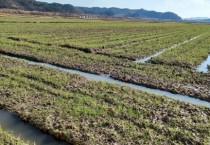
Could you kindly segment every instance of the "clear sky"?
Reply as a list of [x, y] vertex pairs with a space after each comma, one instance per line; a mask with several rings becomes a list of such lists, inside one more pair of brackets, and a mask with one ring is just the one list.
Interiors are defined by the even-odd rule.
[[92, 7], [96, 6], [101, 7], [115, 7], [122, 8], [139, 9], [143, 8], [147, 10], [153, 10], [161, 12], [165, 12], [169, 11], [174, 12], [183, 18], [196, 17], [210, 17], [210, 0], [39, 0], [37, 1], [50, 2], [55, 2], [65, 4], [71, 4], [75, 6], [79, 6]]

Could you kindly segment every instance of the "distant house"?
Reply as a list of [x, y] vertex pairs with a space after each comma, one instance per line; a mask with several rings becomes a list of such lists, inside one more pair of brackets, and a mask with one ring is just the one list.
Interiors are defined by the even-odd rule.
[[79, 19], [97, 19], [97, 16], [91, 15], [84, 15], [79, 17], [81, 18]]

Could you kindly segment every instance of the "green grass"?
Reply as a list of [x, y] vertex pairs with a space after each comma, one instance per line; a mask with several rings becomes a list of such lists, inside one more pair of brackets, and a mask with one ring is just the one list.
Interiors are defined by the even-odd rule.
[[107, 83], [91, 81], [77, 75], [69, 74], [48, 68], [37, 66], [30, 66], [24, 63], [0, 57], [0, 68], [1, 72], [0, 77], [0, 97], [1, 95], [0, 106], [18, 113], [21, 117], [58, 138], [64, 139], [70, 143], [77, 144], [133, 144], [183, 144], [187, 143], [202, 144], [206, 143], [210, 134], [210, 110], [206, 108], [192, 105], [173, 100], [162, 96], [158, 96], [134, 90], [129, 88]]
[[107, 74], [114, 78], [130, 82], [139, 84], [170, 91], [173, 92], [188, 95], [207, 100], [209, 100], [210, 93], [209, 90], [209, 82], [208, 84], [209, 77], [208, 75], [199, 73], [192, 70], [174, 65], [174, 66], [165, 65], [144, 64], [136, 63], [132, 61], [98, 54], [88, 53], [73, 49], [68, 49], [56, 46], [48, 46], [41, 44], [34, 44], [27, 42], [17, 41], [13, 41], [3, 37], [0, 41], [1, 44], [0, 49], [0, 53], [16, 55], [16, 56], [48, 63], [70, 68], [76, 69], [93, 73], [102, 74]]
[[209, 30], [208, 25], [196, 24], [172, 23], [173, 22], [157, 23], [136, 22], [116, 21], [93, 20], [73, 19], [52, 18], [26, 17], [14, 17], [16, 16], [10, 18], [6, 17], [0, 17], [1, 27], [2, 31], [0, 35], [1, 36], [6, 38], [11, 36], [19, 38], [24, 38], [21, 40], [27, 41], [33, 43], [39, 43], [47, 45], [60, 46], [68, 46], [68, 47], [80, 50], [85, 51], [118, 57], [121, 57], [131, 59], [137, 59], [144, 58], [157, 52], [161, 50], [169, 47], [173, 45], [184, 41], [201, 34]]
[[[202, 74], [195, 72], [195, 68], [200, 62], [206, 58], [208, 51], [207, 47], [210, 43], [206, 38], [209, 34], [179, 47], [166, 52], [160, 56], [154, 59], [165, 57], [163, 65], [146, 64], [137, 64], [129, 59], [143, 58], [175, 44], [189, 39], [195, 36], [208, 32], [209, 28], [207, 24], [197, 24], [175, 23], [170, 22], [160, 23], [137, 22], [119, 21], [91, 20], [59, 18], [48, 18], [32, 17], [28, 16], [22, 17], [13, 16], [9, 17], [4, 16], [0, 18], [1, 25], [0, 26], [0, 53], [9, 53], [17, 56], [66, 67], [99, 74], [107, 74], [114, 78], [130, 82], [170, 91], [173, 92], [188, 95], [206, 100], [210, 100], [209, 82], [209, 75]], [[205, 43], [196, 44], [205, 39]], [[181, 66], [194, 66], [186, 68]], [[193, 47], [195, 45], [198, 47]]]
[[[163, 96], [158, 96], [116, 85], [102, 82], [89, 81], [81, 76], [69, 74], [55, 70], [38, 66], [31, 66], [15, 60], [11, 60], [0, 55], [0, 106], [6, 109], [16, 112], [20, 117], [51, 134], [57, 138], [61, 138], [73, 144], [177, 144], [208, 144], [210, 133], [210, 109], [192, 105], [169, 99]], [[156, 52], [175, 44], [191, 38], [209, 30], [208, 25], [204, 24], [191, 24], [167, 22], [163, 23], [92, 20], [57, 18], [46, 18], [26, 16], [22, 17], [13, 16], [9, 17], [3, 15], [0, 19], [0, 53], [6, 55], [12, 55], [23, 58], [52, 64], [68, 68], [99, 74], [105, 74], [122, 81], [143, 85], [176, 93], [183, 94], [210, 101], [210, 86], [209, 82], [210, 78], [209, 74], [204, 74], [194, 71], [194, 68], [181, 66], [167, 63], [159, 64], [154, 64], [148, 63], [144, 64], [133, 62], [132, 59], [143, 58]], [[202, 61], [208, 50], [204, 48], [209, 45], [209, 34], [189, 43], [174, 49], [170, 52], [177, 53], [180, 57], [173, 57], [166, 51], [167, 62], [171, 56], [172, 61], [178, 60], [181, 63], [186, 63], [185, 56], [194, 67]], [[195, 49], [194, 45], [199, 47], [201, 51]], [[205, 43], [197, 43], [204, 40]]]
[[198, 67], [208, 56], [210, 52], [210, 33], [208, 33], [203, 36], [191, 42], [190, 42], [178, 47], [179, 48], [172, 49], [156, 57], [152, 58], [151, 62], [156, 63], [162, 63], [172, 65], [176, 65], [185, 67], [194, 68]]

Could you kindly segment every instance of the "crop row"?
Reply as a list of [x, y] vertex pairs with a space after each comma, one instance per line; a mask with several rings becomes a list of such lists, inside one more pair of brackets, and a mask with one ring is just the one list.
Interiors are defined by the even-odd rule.
[[210, 34], [208, 33], [203, 36], [195, 40], [180, 46], [174, 49], [169, 50], [164, 53], [163, 54], [156, 57], [152, 58], [151, 62], [154, 63], [162, 63], [171, 65], [175, 65], [192, 68], [195, 68], [202, 63], [202, 61], [206, 60], [210, 52]]
[[[106, 55], [110, 56], [126, 58], [134, 60], [139, 58], [143, 58], [147, 56], [151, 55], [155, 53], [171, 46], [192, 38], [201, 33], [199, 32], [187, 32], [187, 31], [182, 33], [180, 32], [165, 34], [158, 34], [149, 33], [149, 36], [145, 35], [146, 36], [143, 35], [139, 38], [132, 39], [130, 40], [127, 38], [120, 38], [118, 37], [115, 39], [108, 38], [112, 40], [108, 40], [110, 41], [105, 40], [103, 41], [107, 41], [106, 44], [99, 42], [100, 45], [102, 44], [103, 46], [97, 46], [99, 47], [94, 46], [93, 48], [86, 46], [80, 46], [74, 42], [76, 44], [62, 43], [57, 42], [49, 43], [44, 43], [34, 39], [27, 39], [27, 37], [20, 37], [20, 38], [12, 36], [8, 37], [9, 39], [21, 41], [25, 41], [33, 43], [49, 45], [56, 45], [68, 48], [76, 49], [81, 50], [85, 52], [95, 52]], [[92, 38], [87, 38], [90, 39]]]
[[[192, 24], [174, 23], [152, 23], [136, 22], [114, 21], [90, 20], [66, 19], [62, 19], [50, 18], [49, 20], [38, 18], [29, 18], [38, 23], [5, 23], [1, 24], [0, 28], [1, 28], [0, 36], [5, 37], [15, 37], [27, 40], [30, 42], [34, 42], [48, 45], [65, 46], [87, 51], [88, 52], [97, 52], [101, 54], [118, 57], [122, 57], [132, 59], [138, 59], [143, 58], [156, 52], [169, 47], [175, 44], [189, 39], [203, 33], [208, 29], [207, 25], [198, 24], [196, 25]], [[63, 21], [68, 21], [72, 23], [39, 23], [42, 22], [52, 21], [56, 22], [56, 19], [58, 22]], [[0, 18], [0, 20], [4, 20], [5, 17]], [[19, 18], [22, 22], [24, 18]]]
[[[80, 50], [87, 52], [97, 52], [102, 54], [106, 54], [107, 49], [112, 49], [112, 51], [117, 48], [118, 49], [125, 49], [125, 47], [135, 47], [141, 44], [141, 43], [150, 42], [152, 43], [160, 41], [162, 39], [166, 39], [168, 37], [172, 38], [178, 35], [185, 35], [179, 32], [174, 32], [176, 33], [162, 34], [156, 35], [152, 33], [148, 34], [142, 34], [140, 38], [136, 38], [131, 40], [129, 40], [130, 38], [123, 37], [123, 38], [116, 37], [116, 39], [111, 39], [107, 44], [106, 42], [106, 46], [100, 46], [97, 48], [90, 48], [82, 46], [77, 46], [79, 45], [73, 44], [69, 45], [67, 42], [66, 44], [60, 43], [47, 43], [41, 42], [37, 40], [33, 39], [29, 39], [25, 36], [20, 37], [12, 36], [6, 37], [9, 39], [16, 41], [24, 41], [32, 43], [40, 44], [44, 44], [49, 46], [53, 45], [65, 47]], [[85, 38], [88, 39], [89, 42], [91, 38]], [[83, 41], [82, 37], [81, 39], [80, 37], [80, 41]], [[137, 37], [134, 35], [132, 35], [132, 37]], [[146, 45], [145, 43], [144, 46]], [[95, 41], [94, 39], [93, 41]], [[107, 41], [106, 39], [105, 41]], [[117, 44], [116, 42], [117, 40]], [[105, 49], [105, 53], [104, 51]]]
[[207, 100], [210, 100], [209, 96], [210, 92], [209, 87], [209, 75], [198, 73], [190, 69], [186, 69], [178, 66], [158, 65], [150, 64], [142, 64], [136, 63], [132, 61], [100, 55], [97, 54], [87, 53], [73, 49], [68, 49], [60, 47], [54, 46], [48, 46], [40, 44], [34, 44], [26, 42], [20, 41], [13, 41], [4, 37], [0, 41], [0, 54], [10, 55], [22, 58], [44, 62], [60, 66], [70, 68], [84, 71], [99, 74], [105, 74], [109, 75], [113, 78], [121, 80], [126, 82], [130, 82], [142, 85], [160, 89], [165, 90], [176, 93], [184, 94]]
[[48, 68], [27, 65], [26, 63], [8, 59], [0, 56], [0, 106], [17, 113], [24, 119], [39, 128], [53, 135], [58, 138], [61, 138], [73, 144], [155, 144], [203, 144], [208, 143], [208, 138], [210, 134], [210, 110], [206, 108], [195, 106], [170, 99], [161, 96], [157, 96], [134, 90], [129, 88], [107, 83], [91, 81], [77, 75], [69, 74]]
[[106, 54], [110, 56], [121, 57], [126, 58], [126, 57], [134, 60], [147, 57], [158, 52], [162, 50], [170, 47], [174, 45], [190, 39], [200, 34], [201, 33], [190, 32], [192, 33], [186, 32], [185, 33], [181, 33], [174, 35], [173, 35], [166, 37], [158, 38], [153, 40], [149, 40], [137, 43], [125, 45], [126, 46], [118, 47], [118, 46], [108, 50], [109, 51], [103, 51], [103, 54]]

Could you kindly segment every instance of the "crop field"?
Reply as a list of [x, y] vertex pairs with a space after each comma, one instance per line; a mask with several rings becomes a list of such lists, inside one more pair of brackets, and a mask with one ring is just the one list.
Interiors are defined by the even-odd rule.
[[[27, 64], [26, 62], [5, 57], [10, 56], [23, 59], [50, 64], [61, 67], [94, 74], [102, 74], [121, 81], [188, 96], [210, 102], [210, 74], [197, 72], [196, 68], [207, 58], [210, 52], [210, 28], [208, 24], [179, 23], [171, 22], [143, 22], [100, 20], [75, 19], [25, 16], [8, 16], [1, 15], [0, 21], [0, 108], [15, 112], [24, 120], [59, 139], [63, 139], [71, 144], [182, 144], [208, 144], [210, 135], [210, 109], [171, 99], [164, 96], [152, 94], [119, 85], [97, 81], [91, 81], [84, 77], [41, 66]], [[157, 53], [165, 49], [170, 49], [143, 64], [135, 61]], [[177, 47], [170, 48], [179, 44], [183, 44]]]
[[210, 109], [199, 107], [173, 100], [160, 96], [153, 95], [134, 90], [129, 88], [101, 82], [90, 81], [77, 75], [69, 74], [39, 66], [32, 66], [28, 65], [23, 62], [18, 62], [15, 60], [10, 60], [6, 58], [0, 57], [0, 67], [1, 71], [0, 92], [1, 97], [0, 106], [16, 112], [24, 119], [32, 123], [36, 126], [52, 134], [58, 138], [64, 139], [71, 143], [78, 144], [146, 144], [153, 143], [164, 144], [203, 143], [208, 142], [208, 137], [210, 133]]
[[[159, 33], [171, 33], [170, 30], [179, 29], [182, 30], [181, 34], [186, 29], [186, 35], [190, 36], [187, 40], [198, 35], [204, 34], [204, 30], [206, 32], [207, 26], [209, 25], [198, 25], [198, 24], [179, 24], [179, 23], [171, 24], [171, 23], [137, 23], [137, 22], [116, 22], [113, 23], [109, 21], [95, 20], [79, 20], [84, 23], [81, 24], [77, 21], [67, 19], [65, 24], [63, 19], [61, 24], [60, 20], [56, 24], [54, 19], [50, 20], [49, 18], [47, 20], [43, 18], [40, 20], [40, 17], [36, 22], [36, 18], [28, 22], [25, 22], [24, 18], [19, 18], [19, 22], [16, 23], [1, 23], [0, 45], [1, 43], [0, 52], [7, 55], [14, 55], [18, 57], [25, 58], [62, 66], [64, 67], [82, 70], [82, 71], [91, 72], [91, 73], [110, 75], [111, 77], [128, 82], [149, 86], [153, 88], [163, 89], [171, 92], [185, 94], [198, 98], [210, 100], [209, 79], [210, 76], [208, 74], [201, 74], [194, 71], [190, 68], [188, 69], [179, 66], [170, 66], [166, 64], [166, 65], [141, 64], [128, 59], [114, 57], [109, 55], [82, 52], [81, 49], [75, 49], [76, 48], [66, 47], [70, 44], [63, 43], [68, 40], [71, 41], [70, 37], [74, 40], [77, 39], [79, 45], [79, 40], [82, 42], [82, 37], [90, 41], [99, 41], [100, 38], [105, 40], [109, 38], [110, 34], [119, 33], [120, 35], [124, 35], [124, 33], [130, 33], [130, 35], [126, 37], [134, 37], [136, 34], [133, 36], [134, 30], [132, 32], [131, 29], [137, 29], [135, 31], [139, 29], [139, 31], [142, 30], [142, 33], [148, 33], [148, 35], [151, 35], [150, 37], [157, 37], [150, 31], [163, 31]], [[147, 55], [144, 54], [144, 51], [139, 53], [135, 53], [135, 55], [143, 55], [143, 58], [155, 52], [152, 49], [147, 48], [145, 45], [144, 50], [151, 52]], [[197, 59], [199, 59], [196, 63], [201, 62], [208, 56], [207, 48], [202, 54], [202, 58], [199, 56]], [[168, 40], [173, 45], [177, 43], [172, 40]], [[166, 46], [162, 46], [161, 49], [165, 49]], [[43, 23], [40, 24], [41, 20], [44, 19]], [[115, 39], [119, 38], [121, 40], [120, 37], [113, 37]], [[201, 38], [205, 37], [207, 34], [202, 36]], [[177, 38], [175, 34], [173, 39]], [[117, 52], [120, 56], [122, 53]], [[192, 37], [192, 33], [196, 33]], [[130, 29], [125, 29], [126, 26]], [[124, 52], [124, 49], [119, 49]], [[87, 44], [87, 48], [84, 49], [89, 49]], [[189, 32], [189, 29], [192, 30]], [[145, 37], [142, 37], [143, 40]], [[178, 36], [177, 39], [180, 39]], [[194, 41], [191, 41], [192, 44]], [[158, 32], [156, 32], [158, 36]], [[147, 30], [150, 30], [149, 32]], [[141, 33], [138, 34], [141, 35]], [[166, 38], [163, 39], [166, 40]], [[126, 54], [129, 55], [129, 53]]]
[[163, 63], [173, 65], [177, 65], [185, 67], [194, 68], [196, 68], [203, 60], [207, 58], [209, 53], [210, 53], [210, 44], [209, 46], [210, 38], [210, 33], [208, 33], [195, 40], [180, 46], [175, 49], [172, 49], [152, 59], [151, 61], [155, 63]]
[[140, 59], [159, 51], [163, 49], [197, 36], [204, 33], [209, 28], [205, 25], [180, 24], [172, 23], [149, 23], [123, 22], [115, 22], [96, 20], [91, 21], [81, 20], [66, 20], [66, 21], [58, 19], [57, 23], [53, 20], [49, 19], [45, 20], [36, 19], [32, 21], [22, 19], [22, 23], [20, 19], [19, 22], [9, 25], [6, 22], [2, 23], [2, 27], [6, 30], [7, 36], [5, 36], [9, 39], [14, 38], [13, 40], [18, 40], [33, 43], [39, 44], [43, 44], [49, 46], [60, 46], [65, 48], [76, 49], [86, 52], [103, 54], [110, 56], [131, 59], [131, 60]]

